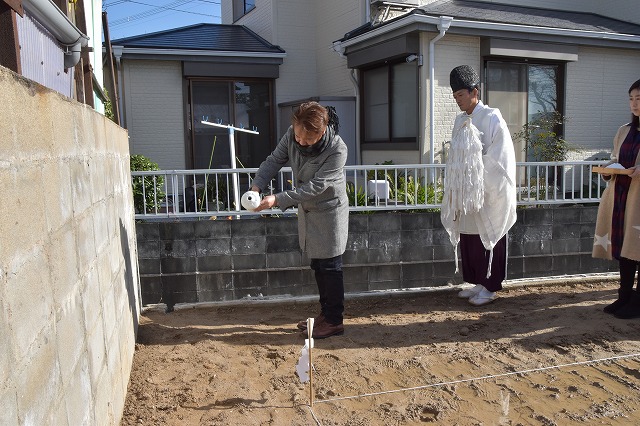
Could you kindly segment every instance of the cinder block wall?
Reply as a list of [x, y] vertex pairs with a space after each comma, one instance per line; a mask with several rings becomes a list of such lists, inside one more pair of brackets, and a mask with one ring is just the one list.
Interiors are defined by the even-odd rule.
[[[303, 296], [317, 294], [313, 273], [308, 267], [309, 261], [298, 249], [297, 221], [296, 217], [270, 218], [140, 223], [136, 224], [143, 304], [165, 303], [170, 307], [178, 303], [187, 303], [236, 300], [246, 297]], [[461, 278], [454, 275], [455, 267], [452, 247], [440, 221], [439, 213], [390, 213], [352, 214], [350, 218], [348, 247], [344, 255], [345, 288], [347, 293], [410, 288], [444, 286], [451, 280], [460, 284]], [[509, 236], [509, 254], [508, 279], [616, 271], [617, 263], [590, 258], [597, 205], [522, 209], [518, 210], [518, 219]]]
[[0, 425], [116, 425], [120, 423], [133, 356], [140, 304], [127, 132], [90, 108], [63, 97], [0, 67], [0, 187], [3, 193], [0, 208], [0, 326]]

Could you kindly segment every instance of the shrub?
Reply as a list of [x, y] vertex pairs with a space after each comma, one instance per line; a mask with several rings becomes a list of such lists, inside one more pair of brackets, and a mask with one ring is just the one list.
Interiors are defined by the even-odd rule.
[[[165, 199], [164, 186], [164, 176], [136, 176], [132, 177], [132, 185], [134, 201], [134, 205], [136, 213], [149, 213], [153, 212], [160, 207], [160, 203]], [[159, 165], [142, 155], [136, 154], [131, 156], [130, 161], [130, 171], [155, 171], [160, 170]]]

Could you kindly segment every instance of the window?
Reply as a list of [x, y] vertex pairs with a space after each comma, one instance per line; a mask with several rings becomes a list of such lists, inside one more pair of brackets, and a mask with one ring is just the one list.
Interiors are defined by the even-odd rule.
[[409, 63], [403, 61], [380, 67], [364, 70], [361, 86], [363, 119], [362, 125], [363, 143], [363, 149], [417, 149], [418, 105], [417, 76], [417, 63]]
[[271, 82], [262, 80], [251, 81], [207, 80], [194, 80], [190, 81], [190, 108], [193, 112], [190, 125], [191, 133], [189, 151], [191, 155], [191, 164], [194, 169], [223, 168], [230, 168], [231, 162], [228, 129], [220, 128], [202, 124], [201, 120], [206, 119], [211, 122], [220, 122], [250, 129], [257, 128], [259, 135], [242, 132], [234, 132], [237, 167], [258, 167], [272, 150], [272, 125], [273, 119]]
[[233, 20], [236, 21], [249, 12], [255, 8], [255, 0], [233, 0]]
[[[508, 126], [512, 136], [521, 130], [525, 124], [533, 121], [543, 116], [555, 113], [563, 114], [564, 72], [564, 63], [536, 63], [529, 61], [487, 61], [485, 69], [486, 77], [486, 96], [488, 106], [499, 108]], [[517, 161], [537, 160], [527, 153], [523, 141], [515, 141]], [[556, 132], [562, 135], [563, 129], [557, 127]]]

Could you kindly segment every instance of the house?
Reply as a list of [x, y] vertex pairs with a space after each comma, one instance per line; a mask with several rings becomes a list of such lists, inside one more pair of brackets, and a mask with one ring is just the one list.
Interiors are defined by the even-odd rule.
[[[467, 0], [325, 1], [321, 2], [273, 0], [260, 1], [222, 0], [222, 21], [247, 26], [266, 39], [279, 44], [287, 53], [277, 85], [280, 103], [299, 97], [352, 96], [356, 98], [356, 154], [362, 164], [373, 164], [391, 160], [397, 163], [436, 163], [442, 161], [443, 148], [449, 139], [453, 120], [459, 111], [451, 96], [448, 72], [457, 65], [468, 64], [476, 67], [482, 78], [482, 99], [491, 106], [500, 107], [513, 135], [531, 118], [544, 111], [559, 111], [566, 119], [565, 128], [559, 130], [567, 140], [583, 148], [572, 160], [608, 155], [615, 130], [630, 116], [626, 98], [629, 85], [640, 77], [640, 10], [634, 0], [618, 0], [614, 8], [608, 2], [573, 0], [552, 1], [530, 0]], [[520, 141], [519, 162], [528, 159]], [[331, 55], [330, 42], [340, 59]]]
[[103, 113], [107, 96], [103, 88], [103, 77], [101, 39], [102, 35], [101, 0], [59, 0], [55, 2], [50, 0], [0, 0], [0, 32], [3, 41], [0, 45], [0, 64], [13, 71], [73, 99], [90, 106]]
[[191, 26], [115, 40], [111, 43], [116, 63], [122, 125], [129, 130], [132, 153], [146, 155], [165, 169], [230, 168], [229, 134], [226, 130], [202, 124], [202, 120], [258, 129], [259, 135], [239, 133], [235, 137], [237, 157], [244, 166], [249, 167], [267, 157], [276, 136], [274, 113], [275, 83], [279, 76], [279, 67], [286, 54], [281, 48], [266, 41], [244, 26], [234, 25], [198, 24]]
[[[417, 0], [380, 1], [346, 0], [221, 0], [222, 23], [189, 27], [113, 41], [122, 98], [123, 124], [130, 132], [132, 152], [146, 155], [166, 169], [229, 167], [229, 151], [225, 131], [201, 126], [202, 118], [258, 129], [261, 135], [238, 135], [236, 149], [243, 167], [257, 167], [288, 126], [292, 108], [309, 98], [337, 108], [341, 123], [341, 134], [349, 146], [349, 164], [374, 164], [392, 160], [395, 164], [440, 163], [458, 109], [450, 94], [449, 71], [459, 64], [470, 64], [480, 71], [483, 101], [501, 110], [514, 135], [533, 118], [554, 110], [566, 117], [564, 128], [557, 129], [568, 141], [583, 148], [568, 159], [602, 158], [608, 156], [614, 131], [629, 115], [626, 99], [628, 86], [637, 79], [640, 49], [640, 13], [633, 0], [618, 0], [615, 8], [598, 1], [566, 0], [561, 1]], [[519, 141], [518, 161], [530, 159]]]

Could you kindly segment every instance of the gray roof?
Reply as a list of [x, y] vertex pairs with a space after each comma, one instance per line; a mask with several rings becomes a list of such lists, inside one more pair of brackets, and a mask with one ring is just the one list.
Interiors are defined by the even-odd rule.
[[201, 50], [233, 52], [285, 53], [280, 47], [269, 43], [264, 39], [244, 26], [238, 25], [229, 25], [202, 23], [153, 33], [112, 40], [110, 44], [130, 48], [164, 49], [187, 50]]
[[[610, 18], [600, 15], [575, 11], [568, 11], [530, 7], [508, 5], [489, 2], [484, 2], [465, 0], [438, 0], [414, 9], [408, 14], [431, 16], [435, 17], [448, 16], [461, 20], [529, 26], [582, 31], [605, 32], [629, 35], [640, 35], [640, 25]], [[344, 41], [367, 32], [375, 28], [405, 18], [404, 14], [375, 26], [368, 23], [345, 34], [341, 41]]]
[[412, 13], [436, 16], [452, 16], [453, 18], [487, 22], [514, 24], [585, 31], [607, 32], [636, 35], [640, 35], [640, 25], [614, 19], [595, 14], [589, 13], [507, 5], [501, 4], [462, 0], [439, 0], [416, 9]]

